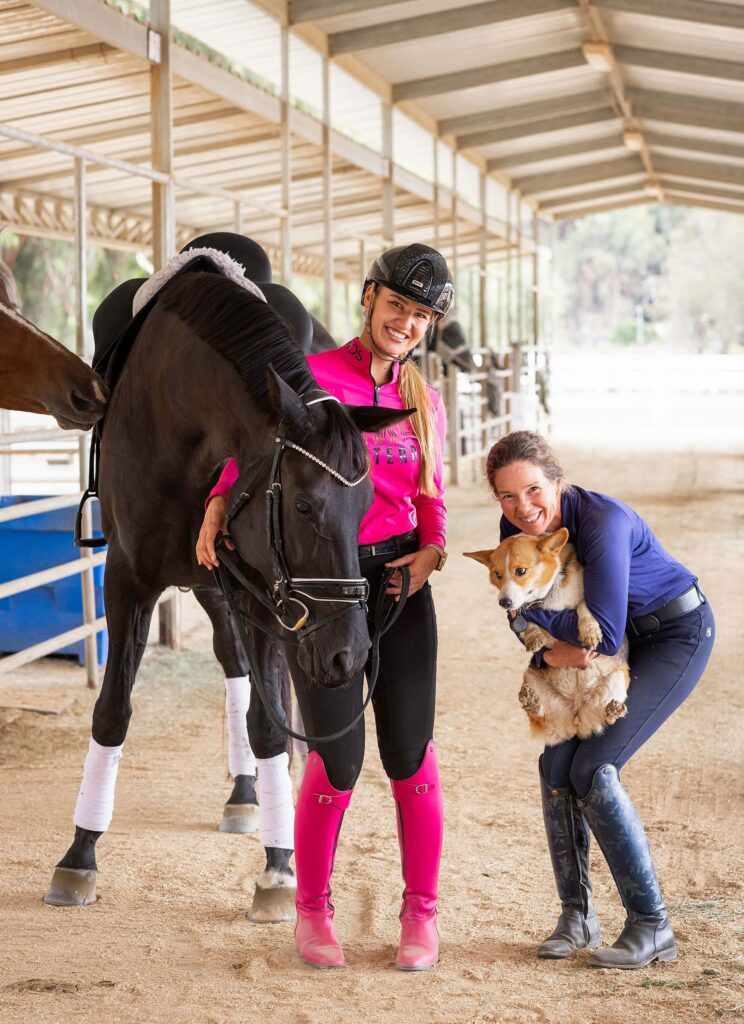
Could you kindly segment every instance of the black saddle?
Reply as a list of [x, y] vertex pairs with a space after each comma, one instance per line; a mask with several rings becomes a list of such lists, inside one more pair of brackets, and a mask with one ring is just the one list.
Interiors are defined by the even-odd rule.
[[[225, 253], [242, 265], [246, 276], [257, 284], [265, 296], [268, 304], [283, 320], [289, 332], [305, 355], [314, 350], [315, 324], [328, 337], [327, 332], [312, 318], [298, 298], [288, 288], [271, 282], [271, 268], [268, 256], [259, 244], [251, 239], [231, 232], [216, 232], [200, 236], [188, 243], [181, 251], [203, 248], [212, 248]], [[157, 294], [135, 315], [131, 312], [134, 295], [147, 279], [135, 278], [124, 282], [113, 289], [95, 311], [92, 322], [95, 347], [93, 365], [110, 387], [114, 385], [143, 322], [157, 300]], [[199, 255], [173, 277], [196, 271], [222, 273], [221, 268], [206, 256]]]

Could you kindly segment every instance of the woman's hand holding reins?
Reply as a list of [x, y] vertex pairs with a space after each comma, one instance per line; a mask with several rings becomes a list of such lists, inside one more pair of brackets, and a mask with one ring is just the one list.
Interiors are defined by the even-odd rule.
[[[439, 555], [435, 549], [429, 547], [421, 549], [410, 554], [402, 556], [390, 562], [386, 563], [386, 567], [409, 566], [410, 580], [409, 597], [422, 588], [435, 568], [439, 561]], [[400, 573], [395, 573], [385, 593], [395, 595], [397, 600], [401, 592], [401, 578]]]
[[[199, 534], [196, 546], [196, 556], [198, 564], [210, 570], [220, 565], [215, 550], [215, 540], [219, 532], [227, 533], [227, 499], [220, 495], [215, 495], [208, 504]], [[231, 549], [235, 548], [230, 540], [226, 538], [226, 545]]]
[[598, 652], [556, 640], [552, 647], [544, 651], [543, 656], [545, 663], [552, 667], [558, 667], [587, 668], [593, 659], [598, 656]]

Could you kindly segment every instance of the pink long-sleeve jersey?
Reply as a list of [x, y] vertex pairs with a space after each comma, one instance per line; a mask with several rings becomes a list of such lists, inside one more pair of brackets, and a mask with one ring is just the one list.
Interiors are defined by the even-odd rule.
[[[444, 501], [442, 458], [446, 427], [445, 409], [437, 391], [427, 388], [435, 417], [439, 448], [434, 475], [437, 497], [424, 496], [419, 490], [420, 446], [408, 420], [378, 434], [363, 434], [368, 445], [374, 493], [373, 502], [360, 524], [359, 544], [372, 544], [417, 529], [421, 548], [430, 542], [445, 546], [446, 512]], [[355, 338], [341, 348], [309, 356], [308, 363], [319, 385], [342, 402], [352, 405], [376, 405], [397, 409], [405, 408], [398, 390], [398, 363], [393, 363], [393, 380], [380, 386], [376, 385], [370, 371], [371, 353]], [[226, 497], [238, 477], [237, 462], [232, 457], [226, 465], [208, 500], [218, 494]]]

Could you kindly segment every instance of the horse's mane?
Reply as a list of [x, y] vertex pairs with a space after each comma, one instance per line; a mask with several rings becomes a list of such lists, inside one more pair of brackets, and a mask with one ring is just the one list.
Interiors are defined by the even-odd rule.
[[[176, 278], [165, 286], [160, 295], [160, 301], [165, 309], [174, 313], [203, 341], [224, 356], [235, 368], [260, 409], [271, 416], [276, 414], [269, 395], [267, 380], [269, 365], [299, 395], [319, 388], [304, 356], [281, 319], [268, 304], [221, 275], [205, 272], [193, 272]], [[327, 415], [328, 433], [323, 439], [329, 447], [329, 455], [338, 471], [345, 475], [357, 474], [366, 464], [368, 457], [366, 444], [346, 411], [337, 402], [325, 402], [322, 407]]]

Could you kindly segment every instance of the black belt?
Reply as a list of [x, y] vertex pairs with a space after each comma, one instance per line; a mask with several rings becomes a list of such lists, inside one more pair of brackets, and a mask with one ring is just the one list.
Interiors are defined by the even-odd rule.
[[662, 624], [670, 622], [693, 610], [705, 602], [705, 598], [695, 585], [682, 594], [652, 612], [645, 615], [629, 619], [632, 635], [640, 636], [654, 633], [660, 629]]
[[363, 544], [358, 546], [358, 556], [360, 560], [381, 556], [396, 556], [410, 553], [418, 549], [418, 538], [416, 530], [412, 530], [407, 533], [386, 539], [374, 544]]

